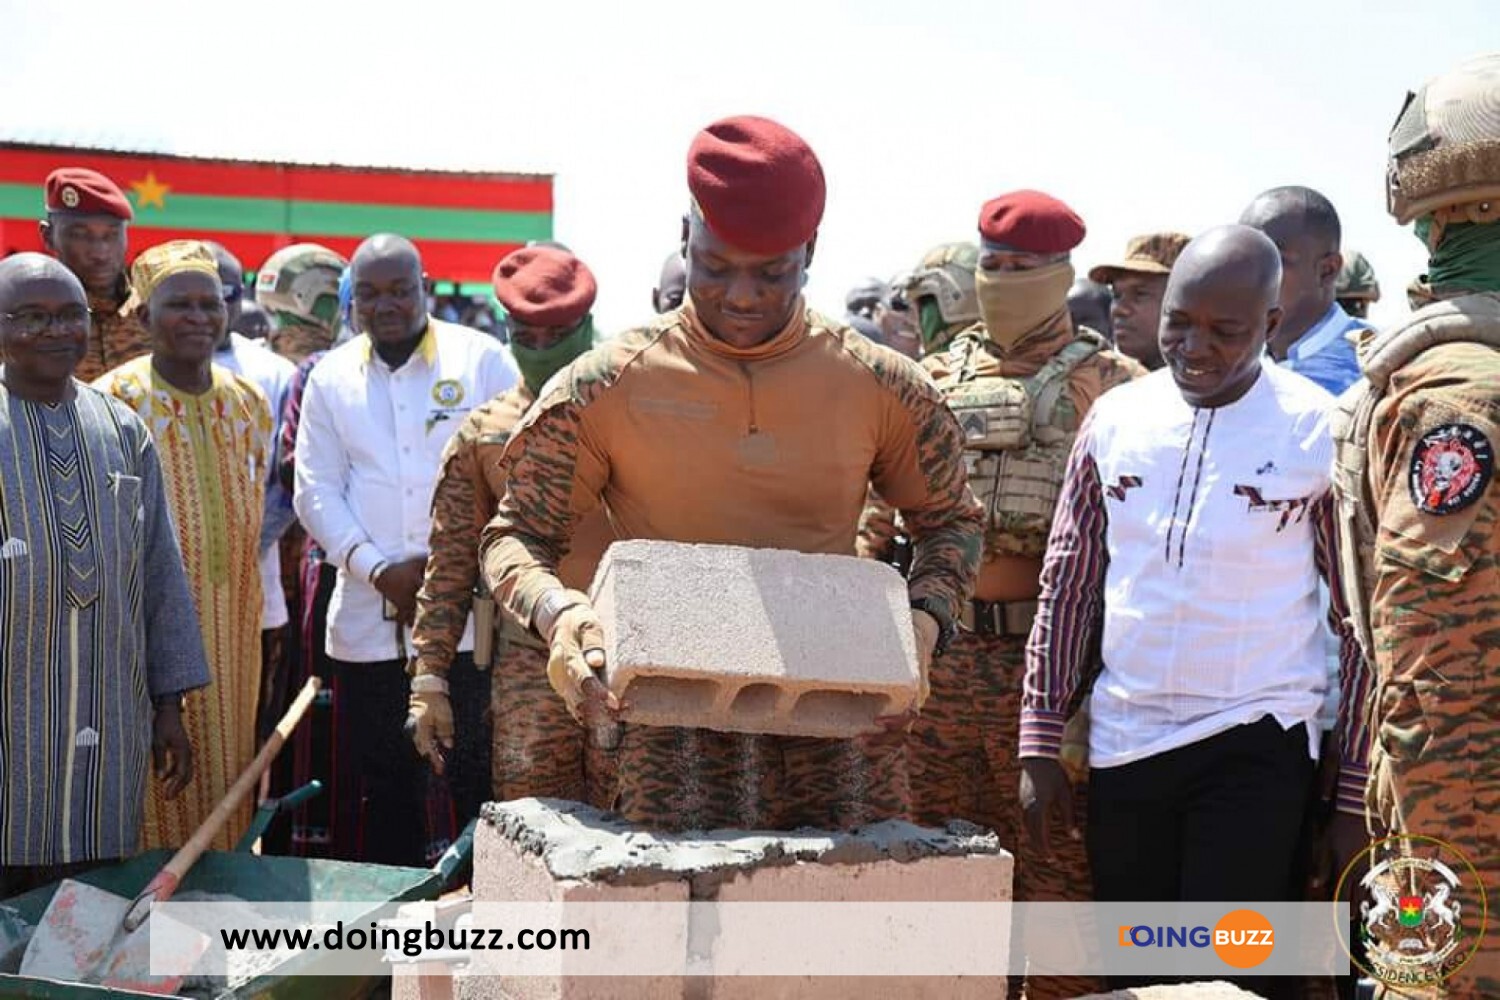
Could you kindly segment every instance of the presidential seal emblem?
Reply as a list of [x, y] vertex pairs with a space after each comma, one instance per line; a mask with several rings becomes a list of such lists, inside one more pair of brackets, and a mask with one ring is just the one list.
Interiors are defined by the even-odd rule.
[[1409, 471], [1409, 486], [1414, 505], [1422, 512], [1435, 515], [1451, 514], [1472, 504], [1482, 496], [1494, 473], [1493, 446], [1484, 433], [1471, 425], [1462, 423], [1447, 423], [1429, 430], [1417, 442], [1413, 450]]
[[465, 395], [463, 385], [456, 379], [442, 379], [435, 383], [432, 388], [431, 393], [433, 400], [440, 405], [446, 407], [453, 407], [459, 405], [463, 400]]
[[[1446, 842], [1424, 836], [1400, 835], [1377, 841], [1345, 871], [1334, 899], [1344, 899], [1345, 883], [1357, 878], [1354, 896], [1359, 949], [1344, 939], [1348, 928], [1340, 927], [1340, 937], [1356, 966], [1373, 978], [1390, 987], [1418, 987], [1439, 984], [1463, 967], [1473, 956], [1486, 930], [1487, 902], [1483, 884], [1469, 860]], [[1361, 875], [1356, 869], [1367, 859], [1370, 868]]]

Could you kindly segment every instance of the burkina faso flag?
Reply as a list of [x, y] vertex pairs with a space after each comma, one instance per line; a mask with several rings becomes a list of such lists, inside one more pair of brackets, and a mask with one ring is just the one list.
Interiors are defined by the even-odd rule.
[[1424, 902], [1421, 896], [1414, 895], [1398, 897], [1398, 919], [1401, 926], [1406, 927], [1417, 927], [1423, 922], [1424, 912]]
[[412, 239], [422, 252], [425, 269], [434, 280], [488, 284], [494, 266], [506, 253], [530, 241], [552, 237], [552, 180], [550, 176], [299, 165], [112, 152], [63, 147], [0, 143], [0, 253], [42, 249], [36, 223], [44, 214], [43, 187], [46, 176], [57, 167], [87, 167], [113, 179], [131, 200], [135, 213], [129, 241], [129, 258], [149, 246], [177, 238], [212, 239], [226, 245], [251, 272], [277, 249], [295, 242], [318, 242], [347, 257], [363, 238], [377, 232], [394, 232]]

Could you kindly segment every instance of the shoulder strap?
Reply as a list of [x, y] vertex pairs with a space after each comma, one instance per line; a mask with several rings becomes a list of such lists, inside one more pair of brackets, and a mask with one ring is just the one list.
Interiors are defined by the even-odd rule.
[[1050, 427], [1056, 405], [1066, 384], [1067, 376], [1082, 362], [1107, 348], [1107, 343], [1101, 335], [1088, 328], [1079, 327], [1074, 340], [1050, 358], [1036, 374], [1027, 380], [1029, 392], [1035, 402], [1033, 428]]
[[1392, 375], [1420, 353], [1437, 344], [1455, 342], [1472, 342], [1500, 348], [1500, 293], [1479, 293], [1437, 302], [1421, 309], [1399, 324], [1373, 336], [1360, 350], [1360, 361], [1366, 377], [1375, 388], [1383, 393]]

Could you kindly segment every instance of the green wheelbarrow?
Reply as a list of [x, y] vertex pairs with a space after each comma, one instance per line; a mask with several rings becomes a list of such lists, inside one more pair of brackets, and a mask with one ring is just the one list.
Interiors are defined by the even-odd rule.
[[[178, 891], [230, 895], [252, 902], [368, 902], [356, 922], [363, 922], [386, 904], [435, 899], [463, 884], [471, 860], [475, 825], [472, 821], [432, 868], [414, 868], [252, 854], [247, 851], [276, 813], [293, 807], [320, 791], [315, 783], [259, 809], [255, 821], [234, 852], [206, 851], [189, 870]], [[266, 973], [218, 996], [238, 1000], [253, 998], [315, 998], [332, 1000], [365, 997], [388, 981], [388, 975], [350, 976], [308, 975], [316, 960], [314, 952], [303, 952]], [[146, 997], [146, 993], [0, 973], [0, 998], [33, 998], [41, 1000], [95, 1000], [108, 997]], [[76, 880], [130, 899], [143, 890], [173, 853], [164, 849], [144, 853], [121, 863], [82, 874]], [[57, 888], [55, 884], [0, 902], [0, 917], [7, 908], [26, 923], [37, 927]]]

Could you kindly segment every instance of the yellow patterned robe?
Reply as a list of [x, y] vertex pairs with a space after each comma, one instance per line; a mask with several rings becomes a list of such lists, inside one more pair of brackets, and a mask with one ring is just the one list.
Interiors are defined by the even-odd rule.
[[[152, 784], [145, 812], [142, 849], [182, 846], [256, 754], [254, 725], [259, 694], [262, 595], [258, 551], [272, 430], [270, 407], [262, 391], [249, 381], [215, 364], [212, 389], [196, 396], [179, 391], [156, 374], [147, 355], [124, 364], [102, 377], [95, 386], [125, 402], [144, 420], [157, 445], [166, 489], [213, 679], [210, 687], [188, 694], [184, 722], [194, 750], [194, 775], [189, 787], [173, 801], [162, 799], [159, 784]], [[212, 843], [215, 849], [228, 850], [248, 826], [254, 802], [248, 798]]]

